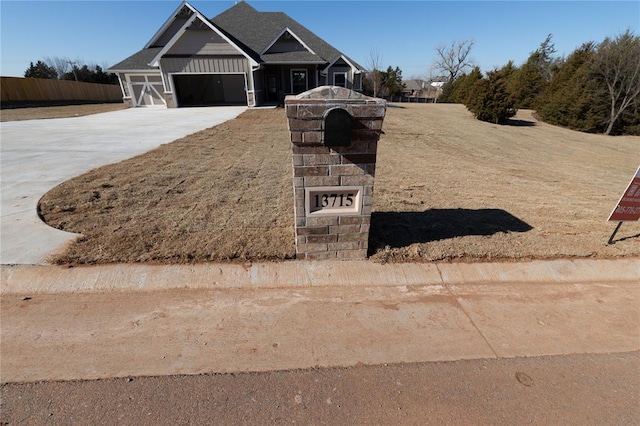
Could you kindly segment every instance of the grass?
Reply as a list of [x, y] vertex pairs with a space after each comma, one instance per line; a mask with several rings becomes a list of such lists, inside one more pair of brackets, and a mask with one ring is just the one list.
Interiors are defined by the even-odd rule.
[[[590, 257], [640, 256], [640, 230], [637, 223], [624, 224], [614, 245], [606, 243], [615, 225], [605, 221], [638, 165], [640, 137], [612, 137], [584, 134], [536, 122], [530, 111], [521, 111], [507, 127], [477, 121], [460, 105], [406, 105], [388, 108], [378, 154], [370, 243], [371, 258], [378, 261], [509, 260]], [[175, 263], [229, 260], [247, 261], [291, 259], [294, 255], [292, 170], [288, 132], [283, 109], [250, 110], [231, 121], [184, 138], [137, 157], [90, 171], [53, 189], [41, 199], [40, 215], [52, 226], [83, 235], [55, 262], [68, 263], [158, 262]]]

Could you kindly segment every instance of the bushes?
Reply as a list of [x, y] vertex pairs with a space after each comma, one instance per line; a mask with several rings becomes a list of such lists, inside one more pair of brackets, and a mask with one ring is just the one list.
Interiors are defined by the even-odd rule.
[[551, 124], [569, 128], [580, 131], [593, 133], [604, 131], [606, 122], [606, 112], [599, 97], [602, 93], [598, 86], [598, 82], [593, 73], [591, 65], [595, 54], [595, 45], [591, 43], [585, 43], [570, 55], [562, 66], [552, 79], [546, 91], [540, 96], [535, 105], [539, 117], [544, 121]]
[[640, 91], [640, 40], [628, 31], [614, 40], [608, 39], [598, 45], [592, 42], [584, 44], [570, 55], [552, 79], [547, 90], [541, 96], [535, 106], [541, 119], [548, 123], [590, 133], [600, 133], [616, 135], [623, 134], [636, 135], [640, 133], [640, 112], [638, 95]]
[[545, 92], [553, 76], [558, 71], [558, 65], [562, 60], [552, 57], [556, 51], [552, 40], [552, 36], [550, 33], [542, 44], [533, 52], [530, 55], [526, 62], [510, 76], [508, 86], [510, 92], [514, 98], [518, 108], [534, 108], [537, 98]]
[[518, 108], [536, 108], [539, 118], [546, 122], [584, 132], [611, 134], [640, 134], [640, 38], [628, 30], [615, 38], [607, 38], [599, 44], [589, 42], [576, 49], [566, 60], [552, 56], [555, 51], [550, 35], [519, 69], [511, 61], [501, 69], [488, 72], [485, 79], [477, 67], [468, 75], [464, 74], [446, 86], [439, 102], [450, 102], [463, 103], [480, 120], [502, 124], [515, 114]]
[[438, 102], [443, 103], [460, 103], [465, 104], [467, 103], [467, 99], [471, 91], [471, 88], [475, 83], [483, 78], [480, 68], [476, 66], [473, 69], [470, 74], [463, 74], [452, 82], [447, 83], [443, 88], [443, 92], [438, 99]]
[[478, 120], [496, 123], [503, 123], [516, 114], [514, 99], [507, 88], [508, 80], [515, 70], [512, 61], [502, 69], [489, 72], [486, 78], [483, 77], [479, 67], [475, 67], [470, 74], [464, 74], [452, 82], [446, 84], [443, 89], [443, 94], [439, 97], [438, 102], [443, 103], [463, 103]]
[[506, 66], [499, 70], [492, 71], [488, 73], [486, 78], [478, 80], [473, 84], [466, 102], [467, 109], [474, 114], [477, 119], [498, 124], [502, 124], [515, 115], [517, 111], [515, 107], [515, 100], [508, 90], [507, 86], [509, 79], [515, 70], [511, 61]]

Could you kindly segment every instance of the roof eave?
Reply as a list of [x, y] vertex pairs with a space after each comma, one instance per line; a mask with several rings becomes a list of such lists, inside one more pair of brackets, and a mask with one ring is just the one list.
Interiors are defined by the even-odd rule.
[[197, 12], [194, 7], [185, 1], [182, 1], [181, 3], [174, 11], [166, 21], [154, 35], [144, 47], [145, 49], [151, 47], [157, 40], [169, 27], [176, 17], [176, 16], [181, 9], [186, 6], [188, 8], [195, 14]]
[[186, 31], [187, 28], [192, 24], [195, 19], [199, 19], [213, 31], [223, 38], [225, 41], [231, 45], [248, 60], [251, 66], [257, 66], [258, 64], [253, 58], [230, 39], [210, 21], [196, 9], [192, 6], [185, 2], [184, 2], [194, 13], [185, 23], [180, 29], [153, 59], [149, 64], [151, 66], [159, 66], [159, 60], [177, 41]]
[[156, 68], [142, 69], [121, 69], [109, 68], [105, 70], [105, 72], [110, 73], [146, 73], [154, 71], [159, 72], [159, 68], [155, 67]]
[[263, 64], [261, 65], [269, 65], [276, 64], [281, 65], [285, 64], [298, 65], [322, 65], [326, 64], [326, 61], [265, 61], [261, 63]]
[[364, 70], [361, 69], [354, 65], [344, 54], [340, 54], [340, 56], [339, 56], [335, 59], [324, 69], [320, 72], [325, 76], [328, 71], [328, 69], [332, 67], [339, 59], [343, 59], [354, 71], [354, 73], [358, 74], [363, 72]]
[[185, 23], [174, 35], [171, 39], [152, 60], [149, 64], [151, 66], [159, 66], [159, 61], [162, 56], [171, 48], [184, 33], [189, 26], [198, 18], [197, 13], [194, 13]]
[[264, 54], [287, 32], [292, 36], [309, 52], [315, 55], [317, 54], [298, 36], [288, 27], [286, 27], [260, 52], [260, 56]]

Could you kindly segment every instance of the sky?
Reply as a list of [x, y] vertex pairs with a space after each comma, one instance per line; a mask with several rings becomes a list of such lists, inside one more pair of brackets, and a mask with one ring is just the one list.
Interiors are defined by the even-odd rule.
[[[383, 67], [399, 67], [405, 80], [412, 78], [426, 78], [438, 74], [432, 71], [436, 47], [456, 41], [473, 40], [471, 59], [484, 72], [504, 65], [511, 59], [518, 66], [551, 34], [558, 56], [567, 55], [585, 42], [591, 41], [600, 42], [606, 37], [614, 37], [628, 29], [640, 35], [640, 1], [413, 1], [367, 0], [315, 1], [297, 0], [281, 1], [253, 0], [248, 3], [259, 11], [282, 11], [366, 68], [373, 52], [378, 50]], [[23, 76], [30, 63], [49, 57], [64, 57], [85, 64], [112, 65], [139, 51], [163, 24], [180, 4], [179, 0], [60, 1], [0, 0], [0, 76]], [[188, 2], [210, 19], [232, 6], [236, 1], [212, 0], [194, 0]]]

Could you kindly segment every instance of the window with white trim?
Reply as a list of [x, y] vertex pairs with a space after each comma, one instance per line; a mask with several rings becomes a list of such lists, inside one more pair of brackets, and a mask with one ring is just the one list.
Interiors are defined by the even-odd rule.
[[337, 72], [333, 74], [333, 84], [334, 86], [347, 87], [347, 72]]

